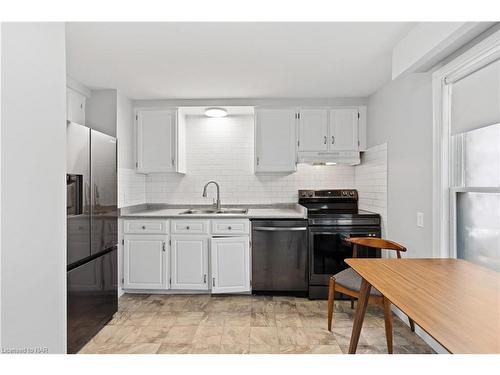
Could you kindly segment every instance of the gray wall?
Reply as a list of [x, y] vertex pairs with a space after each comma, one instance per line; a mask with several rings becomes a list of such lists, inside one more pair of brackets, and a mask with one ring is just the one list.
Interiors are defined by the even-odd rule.
[[[430, 73], [414, 73], [399, 78], [389, 83], [369, 98], [368, 107], [367, 141], [369, 147], [387, 142], [388, 192], [387, 238], [402, 243], [409, 251], [403, 257], [432, 257], [432, 169], [433, 165], [432, 150], [433, 143], [432, 104], [432, 81]], [[445, 349], [417, 326], [415, 331], [435, 350], [440, 353], [446, 353]], [[424, 227], [416, 227], [416, 212], [424, 212]], [[407, 323], [407, 317], [397, 309], [393, 309], [403, 321]]]
[[66, 116], [65, 23], [2, 23], [1, 58], [1, 174], [2, 189], [0, 198], [1, 204], [1, 343], [3, 350], [45, 348], [51, 353], [64, 353], [66, 349], [66, 216], [65, 208]]
[[135, 143], [134, 126], [132, 104], [131, 100], [119, 91], [117, 93], [117, 110], [116, 136], [118, 139], [118, 168], [124, 168], [135, 169]]
[[104, 89], [102, 90], [91, 90], [91, 97], [86, 100], [86, 126], [116, 138], [117, 130], [117, 89]]
[[[368, 109], [367, 141], [369, 147], [384, 143], [388, 143], [388, 215], [387, 234], [389, 238], [405, 245], [408, 249], [407, 257], [432, 257], [432, 146], [433, 142], [432, 127], [432, 82], [430, 73], [416, 73], [399, 78], [389, 83], [369, 98]], [[424, 212], [424, 228], [416, 227], [416, 212]]]

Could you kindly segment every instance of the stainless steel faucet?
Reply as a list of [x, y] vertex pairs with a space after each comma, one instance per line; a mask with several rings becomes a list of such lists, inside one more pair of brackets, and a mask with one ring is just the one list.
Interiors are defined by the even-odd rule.
[[206, 183], [203, 189], [203, 193], [202, 195], [203, 197], [207, 197], [207, 186], [212, 183], [215, 184], [216, 188], [217, 188], [217, 197], [215, 205], [216, 206], [216, 210], [219, 211], [221, 210], [220, 193], [220, 187], [218, 183], [214, 181], [210, 181]]

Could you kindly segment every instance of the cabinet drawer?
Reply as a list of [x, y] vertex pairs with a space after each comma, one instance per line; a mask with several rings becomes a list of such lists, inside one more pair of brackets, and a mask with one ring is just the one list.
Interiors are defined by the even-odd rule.
[[172, 234], [209, 234], [209, 220], [172, 220], [172, 226], [171, 230]]
[[216, 219], [212, 221], [212, 234], [217, 235], [230, 235], [235, 234], [233, 235], [248, 234], [249, 232], [249, 220], [228, 220], [230, 219], [223, 220]]
[[124, 233], [131, 234], [168, 234], [168, 220], [124, 220]]

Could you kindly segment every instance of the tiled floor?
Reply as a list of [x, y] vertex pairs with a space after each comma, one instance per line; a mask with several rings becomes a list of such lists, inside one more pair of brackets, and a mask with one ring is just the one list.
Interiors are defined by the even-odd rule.
[[[333, 334], [327, 330], [327, 301], [311, 301], [302, 298], [284, 297], [186, 295], [150, 295], [126, 294], [119, 299], [119, 310], [114, 317], [79, 353], [193, 353], [233, 353], [237, 354], [288, 353], [324, 353], [339, 354], [347, 352], [354, 313], [348, 301], [337, 301], [335, 306]], [[358, 347], [358, 353], [387, 353], [382, 309], [369, 305]], [[394, 315], [394, 353], [433, 353], [431, 349], [400, 320]]]

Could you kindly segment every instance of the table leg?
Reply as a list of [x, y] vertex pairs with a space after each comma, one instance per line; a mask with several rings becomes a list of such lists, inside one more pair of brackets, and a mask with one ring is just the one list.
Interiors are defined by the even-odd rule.
[[350, 343], [349, 350], [348, 354], [355, 354], [359, 340], [360, 335], [365, 314], [367, 307], [368, 302], [371, 288], [371, 284], [369, 284], [363, 277], [361, 284], [359, 297], [356, 311], [353, 326]]

